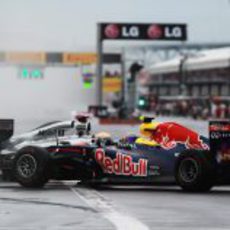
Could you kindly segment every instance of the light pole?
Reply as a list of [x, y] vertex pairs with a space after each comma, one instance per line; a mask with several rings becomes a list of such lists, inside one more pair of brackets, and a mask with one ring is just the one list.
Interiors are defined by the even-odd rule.
[[187, 89], [185, 75], [185, 64], [188, 58], [188, 54], [183, 54], [181, 60], [180, 59], [179, 70], [179, 95], [184, 96], [187, 94]]

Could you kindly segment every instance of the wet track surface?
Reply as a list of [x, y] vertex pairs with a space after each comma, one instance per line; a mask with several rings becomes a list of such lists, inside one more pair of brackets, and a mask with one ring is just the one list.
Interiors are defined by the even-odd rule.
[[[34, 190], [26, 189], [15, 183], [0, 182], [0, 230], [17, 229], [21, 230], [44, 229], [62, 229], [66, 230], [73, 229], [109, 229], [139, 230], [148, 229], [160, 230], [173, 229], [203, 230], [214, 229], [230, 229], [230, 187], [214, 187], [211, 192], [203, 194], [190, 194], [182, 192], [179, 187], [133, 186], [117, 186], [103, 187], [96, 190], [78, 185], [77, 182], [57, 182], [53, 181], [47, 184], [44, 189]], [[138, 127], [110, 126], [104, 126], [102, 130], [111, 131], [115, 136], [137, 131]], [[207, 123], [184, 121], [185, 126], [187, 124], [204, 134], [207, 133]]]
[[0, 229], [74, 229], [113, 229], [111, 224], [103, 220], [98, 211], [90, 207], [72, 192], [68, 186], [58, 183], [51, 183], [41, 190], [25, 190], [16, 184], [10, 183], [1, 183], [0, 194]]
[[184, 229], [230, 229], [230, 187], [220, 187], [214, 188], [211, 192], [203, 194], [188, 194], [184, 193], [177, 187], [160, 187], [150, 186], [146, 187], [134, 186], [113, 186], [101, 188], [97, 190], [76, 185], [76, 182], [50, 182], [44, 189], [38, 190], [31, 190], [25, 189], [14, 183], [0, 183], [0, 229], [80, 229]]

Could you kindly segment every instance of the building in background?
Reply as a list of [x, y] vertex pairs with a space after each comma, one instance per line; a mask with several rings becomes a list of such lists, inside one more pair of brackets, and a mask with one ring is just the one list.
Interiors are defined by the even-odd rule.
[[[173, 113], [182, 115], [190, 113], [192, 114], [203, 113], [207, 116], [211, 114], [217, 117], [223, 116], [225, 117], [229, 115], [230, 87], [230, 48], [223, 48], [219, 49], [215, 49], [197, 52], [196, 54], [190, 55], [185, 54], [170, 60], [152, 65], [148, 70], [150, 76], [149, 80], [141, 86], [146, 89], [147, 93], [140, 96], [146, 98], [146, 108], [150, 110], [160, 111], [165, 114], [169, 114]], [[225, 112], [218, 111], [216, 110], [225, 110]]]

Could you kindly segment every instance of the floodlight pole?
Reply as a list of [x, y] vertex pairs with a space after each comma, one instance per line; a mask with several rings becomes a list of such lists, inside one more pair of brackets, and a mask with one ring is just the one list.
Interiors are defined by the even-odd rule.
[[102, 67], [102, 61], [103, 45], [103, 41], [101, 37], [101, 25], [99, 22], [97, 25], [97, 75], [96, 73], [97, 81], [97, 102], [100, 107], [103, 103], [103, 84]]
[[126, 96], [125, 94], [127, 85], [126, 78], [126, 73], [125, 58], [126, 60], [125, 54], [125, 50], [123, 46], [122, 50], [121, 63], [121, 75], [122, 83], [121, 96], [121, 100], [123, 104], [126, 104], [127, 100], [126, 102]]
[[179, 95], [184, 96], [188, 93], [187, 91], [185, 75], [185, 65], [187, 61], [188, 57], [189, 58], [187, 53], [183, 53], [183, 52], [181, 53], [182, 57], [179, 64]]

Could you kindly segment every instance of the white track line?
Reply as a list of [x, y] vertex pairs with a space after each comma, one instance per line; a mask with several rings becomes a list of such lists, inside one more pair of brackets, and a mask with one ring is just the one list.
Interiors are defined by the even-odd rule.
[[74, 188], [69, 186], [70, 190], [89, 206], [94, 209], [98, 211], [103, 217], [109, 221], [115, 226], [117, 230], [149, 230], [149, 228], [141, 222], [135, 218], [129, 215], [124, 211], [117, 207], [109, 200], [103, 196], [95, 190], [90, 188], [90, 189], [82, 187], [78, 188], [76, 187]]

